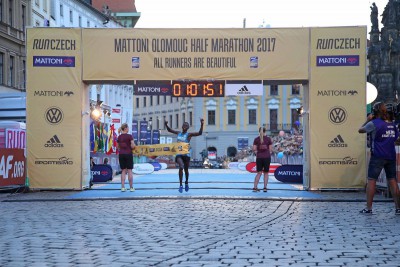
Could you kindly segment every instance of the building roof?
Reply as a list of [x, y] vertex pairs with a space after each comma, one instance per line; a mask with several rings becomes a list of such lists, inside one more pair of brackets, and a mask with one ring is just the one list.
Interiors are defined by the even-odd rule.
[[104, 5], [108, 6], [108, 9], [110, 9], [112, 13], [120, 12], [129, 13], [135, 13], [137, 12], [135, 4], [135, 0], [92, 0], [92, 6], [98, 10], [102, 12]]

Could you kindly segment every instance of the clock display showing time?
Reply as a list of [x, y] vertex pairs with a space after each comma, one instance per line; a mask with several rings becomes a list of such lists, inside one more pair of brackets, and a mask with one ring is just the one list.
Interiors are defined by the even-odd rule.
[[172, 82], [172, 96], [177, 97], [225, 97], [225, 81], [220, 80], [214, 81], [201, 80], [187, 81], [180, 81], [176, 80]]

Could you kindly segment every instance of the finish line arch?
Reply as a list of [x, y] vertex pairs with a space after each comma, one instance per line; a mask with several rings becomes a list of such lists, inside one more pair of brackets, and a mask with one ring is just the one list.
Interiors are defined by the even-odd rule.
[[[364, 187], [366, 174], [365, 136], [358, 134], [359, 124], [365, 120], [366, 104], [366, 26], [348, 27], [300, 28], [272, 29], [268, 28], [246, 29], [129, 29], [27, 28], [27, 173], [31, 189], [49, 189], [80, 190], [88, 186], [90, 177], [89, 150], [89, 116], [85, 115], [89, 108], [88, 83], [126, 83], [136, 80], [180, 80], [187, 79], [208, 80], [267, 80], [279, 83], [287, 80], [304, 81], [304, 146], [304, 187], [308, 189], [351, 189]], [[63, 145], [51, 148], [43, 146], [55, 134]]]

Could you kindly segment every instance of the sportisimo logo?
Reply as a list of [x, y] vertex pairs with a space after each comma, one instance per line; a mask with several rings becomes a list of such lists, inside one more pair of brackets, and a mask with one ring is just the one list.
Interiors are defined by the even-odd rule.
[[353, 158], [349, 156], [342, 158], [331, 158], [319, 160], [319, 165], [356, 165], [358, 164], [358, 160]]
[[339, 56], [317, 56], [316, 59], [316, 65], [320, 67], [329, 66], [359, 66], [360, 62], [359, 57], [359, 55], [341, 55], [343, 56], [337, 55]]
[[75, 67], [75, 57], [67, 56], [34, 56], [33, 59], [33, 66], [36, 67]]
[[239, 89], [237, 93], [238, 95], [251, 94], [251, 91], [250, 93], [246, 85], [243, 86]]
[[73, 165], [73, 161], [70, 159], [66, 157], [61, 157], [59, 158], [50, 158], [36, 159], [35, 162], [36, 165]]
[[348, 146], [344, 141], [340, 134], [332, 140], [328, 145], [328, 147], [346, 147]]
[[60, 141], [57, 135], [54, 135], [53, 137], [48, 140], [44, 146], [44, 147], [51, 148], [59, 148], [64, 147], [62, 143]]

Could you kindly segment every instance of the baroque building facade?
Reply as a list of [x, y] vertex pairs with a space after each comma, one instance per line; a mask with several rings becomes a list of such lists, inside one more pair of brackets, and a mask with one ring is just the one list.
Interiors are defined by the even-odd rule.
[[239, 151], [252, 145], [253, 140], [258, 134], [259, 127], [266, 127], [268, 136], [276, 136], [281, 131], [290, 132], [296, 127], [302, 127], [302, 119], [297, 111], [302, 107], [304, 93], [302, 84], [291, 84], [285, 85], [263, 85], [263, 96], [229, 96], [216, 98], [190, 97], [180, 98], [168, 96], [134, 96], [134, 112], [133, 119], [139, 121], [145, 120], [151, 121], [152, 129], [161, 130], [161, 142], [165, 142], [169, 139], [175, 142], [177, 137], [168, 133], [165, 129], [164, 123], [168, 120], [168, 125], [175, 130], [180, 130], [184, 121], [190, 124], [189, 132], [197, 132], [200, 128], [200, 117], [205, 120], [203, 135], [191, 140], [192, 154], [192, 159], [201, 159], [201, 154], [204, 149], [216, 152], [218, 157], [227, 156], [231, 157]]

